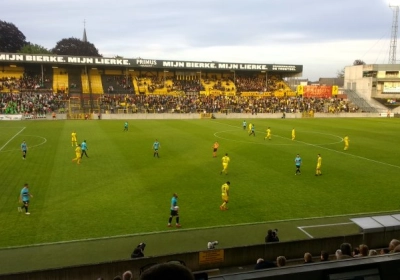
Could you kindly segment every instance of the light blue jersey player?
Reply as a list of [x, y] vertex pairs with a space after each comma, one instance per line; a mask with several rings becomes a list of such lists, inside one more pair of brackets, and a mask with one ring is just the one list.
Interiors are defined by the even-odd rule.
[[297, 154], [295, 158], [295, 162], [296, 170], [295, 175], [300, 174], [301, 174], [300, 169], [302, 162], [302, 160], [299, 154]]
[[83, 155], [86, 155], [86, 157], [89, 157], [87, 153], [88, 148], [87, 145], [86, 140], [84, 140], [81, 144], [81, 157], [82, 159]]
[[153, 151], [154, 149], [153, 157], [156, 157], [156, 155], [158, 159], [159, 157], [158, 151], [160, 147], [160, 144], [157, 139], [156, 139], [154, 143], [153, 144]]
[[21, 144], [22, 159], [25, 160], [26, 158], [28, 148], [27, 146], [27, 142], [26, 144], [25, 139]]

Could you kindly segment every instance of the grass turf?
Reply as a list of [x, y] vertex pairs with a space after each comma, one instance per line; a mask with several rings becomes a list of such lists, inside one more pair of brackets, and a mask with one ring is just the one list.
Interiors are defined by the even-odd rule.
[[[2, 171], [0, 193], [0, 218], [2, 222], [2, 235], [0, 247], [8, 247], [148, 232], [175, 231], [166, 227], [172, 193], [178, 192], [181, 220], [183, 228], [200, 228], [268, 221], [386, 211], [394, 211], [399, 208], [397, 183], [399, 171], [397, 141], [400, 135], [398, 119], [264, 119], [246, 120], [256, 124], [256, 137], [250, 136], [242, 129], [240, 120], [129, 120], [129, 132], [123, 132], [123, 121], [28, 121], [0, 123], [0, 167]], [[79, 142], [87, 139], [89, 159], [84, 157], [80, 166], [70, 162], [75, 154], [69, 136], [74, 129], [77, 133]], [[29, 183], [32, 195], [29, 216], [17, 212], [19, 192], [25, 182]], [[231, 183], [229, 211], [220, 212], [220, 187], [228, 179]], [[221, 156], [227, 152], [231, 158], [228, 175], [221, 175]], [[303, 160], [302, 174], [295, 176], [294, 157], [299, 152]], [[19, 145], [25, 138], [29, 147], [27, 160], [22, 161]], [[318, 152], [322, 155], [322, 176], [314, 177]], [[159, 159], [153, 157], [152, 144], [157, 137], [161, 144]], [[350, 138], [350, 151], [343, 151], [342, 139], [347, 134]], [[217, 140], [220, 144], [217, 158], [212, 158], [212, 144]], [[265, 130], [269, 125], [272, 130], [272, 141], [264, 140]], [[291, 130], [296, 127], [296, 141], [291, 141]]]

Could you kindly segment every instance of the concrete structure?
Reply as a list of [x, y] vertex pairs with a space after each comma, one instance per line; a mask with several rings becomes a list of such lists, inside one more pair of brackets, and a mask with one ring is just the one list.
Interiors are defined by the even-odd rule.
[[[389, 109], [393, 112], [400, 112], [400, 107], [398, 107], [400, 100], [400, 64], [371, 64], [369, 65], [358, 65], [345, 67], [344, 89], [353, 91], [373, 106], [383, 110], [387, 110]], [[384, 101], [380, 103], [375, 100], [380, 99]]]

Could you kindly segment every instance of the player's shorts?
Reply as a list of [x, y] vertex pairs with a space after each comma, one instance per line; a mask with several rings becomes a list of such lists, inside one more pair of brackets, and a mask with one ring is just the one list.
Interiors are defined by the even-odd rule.
[[217, 152], [217, 149], [219, 148], [214, 148], [213, 151], [216, 152]]
[[178, 211], [174, 210], [171, 210], [170, 213], [171, 216], [178, 216]]
[[23, 201], [21, 202], [25, 205], [29, 204], [29, 200], [25, 201]]
[[226, 169], [228, 166], [228, 164], [223, 164], [223, 168]]
[[300, 168], [300, 165], [296, 165], [296, 168]]
[[25, 154], [27, 153], [27, 150], [23, 150], [22, 153]]
[[222, 199], [224, 202], [228, 202], [229, 201], [229, 197], [225, 195], [222, 195]]

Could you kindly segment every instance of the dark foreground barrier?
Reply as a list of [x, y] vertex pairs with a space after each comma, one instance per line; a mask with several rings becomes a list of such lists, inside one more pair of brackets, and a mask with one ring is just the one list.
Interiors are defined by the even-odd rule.
[[[31, 280], [62, 279], [96, 279], [100, 277], [111, 279], [127, 270], [131, 270], [136, 280], [139, 276], [142, 269], [152, 264], [174, 261], [182, 262], [193, 271], [204, 271], [255, 264], [257, 258], [262, 257], [269, 260], [275, 260], [277, 256], [282, 255], [289, 260], [302, 258], [306, 251], [317, 257], [322, 249], [332, 254], [339, 248], [340, 244], [346, 242], [356, 246], [360, 244], [366, 244], [370, 249], [387, 247], [391, 239], [400, 239], [400, 230], [392, 231], [386, 231], [325, 238], [318, 238], [285, 242], [281, 242], [242, 247], [225, 248], [196, 252], [189, 252], [180, 254], [121, 260], [110, 262], [33, 271], [23, 271], [23, 256], [21, 256], [21, 272], [0, 275], [0, 279], [15, 280], [22, 280], [27, 279]], [[301, 267], [298, 272], [294, 266], [279, 270], [275, 269], [268, 271], [268, 275], [280, 276], [286, 270], [285, 275], [295, 274], [297, 279], [297, 273], [309, 273], [310, 277], [314, 277], [312, 273], [323, 274], [313, 270], [329, 270], [336, 271], [336, 266], [342, 270], [348, 265], [353, 266], [359, 262], [364, 267], [363, 261], [367, 267], [375, 262], [379, 263], [378, 270], [382, 273], [381, 269], [388, 269], [393, 272], [394, 267], [393, 262], [400, 268], [400, 256], [391, 255], [380, 258], [373, 258], [366, 260], [355, 260], [347, 263], [337, 262], [332, 262], [331, 267], [325, 267], [317, 264], [311, 268]], [[237, 278], [226, 278], [227, 279], [265, 279], [263, 278], [246, 278], [251, 277], [262, 277], [250, 272]], [[285, 278], [270, 278], [273, 279], [290, 279], [290, 275]], [[328, 279], [330, 278], [306, 278], [310, 279]], [[222, 280], [229, 276], [219, 276]], [[394, 279], [392, 278], [376, 278], [380, 279]], [[233, 274], [228, 277], [237, 277]], [[342, 278], [331, 278], [332, 280]]]
[[294, 279], [299, 280], [358, 280], [396, 280], [400, 279], [400, 254], [392, 254], [379, 256], [332, 261], [308, 264], [306, 265], [298, 265], [279, 268], [274, 268], [266, 270], [260, 270], [243, 273], [239, 273], [227, 275], [223, 275], [207, 278], [214, 280], [237, 280], [250, 279], [255, 280], [259, 279], [278, 280], [290, 280]]

